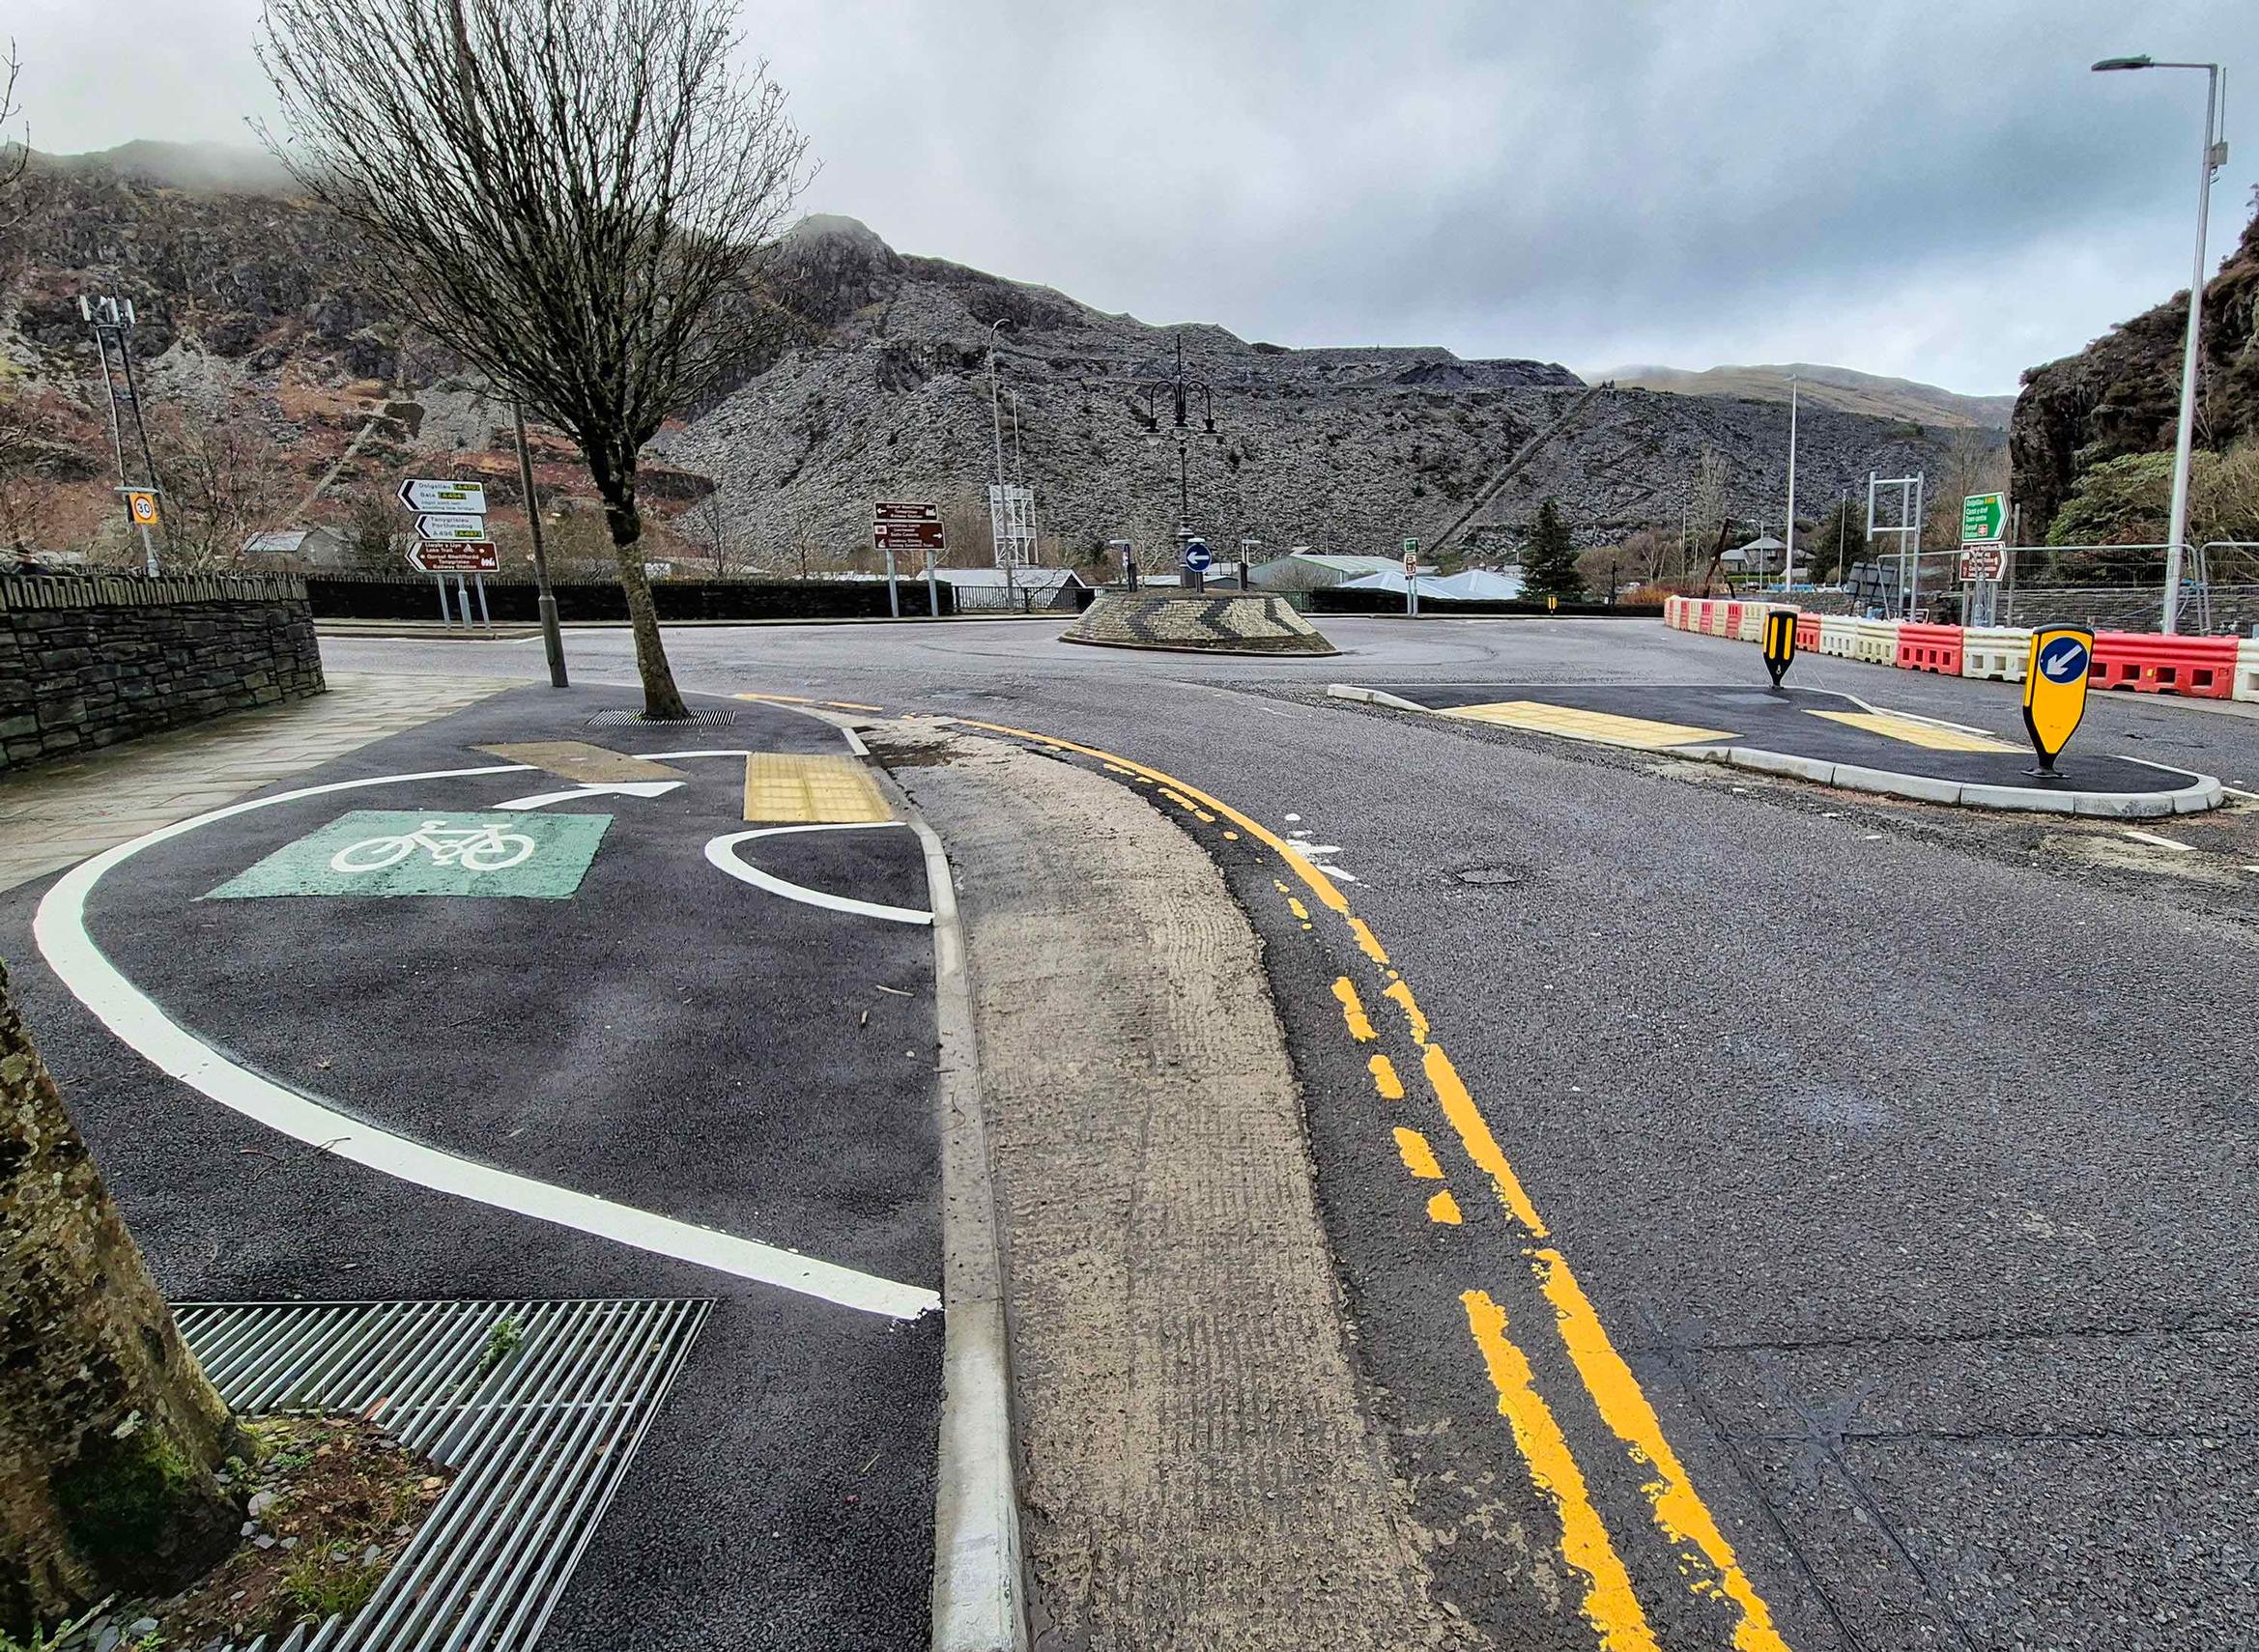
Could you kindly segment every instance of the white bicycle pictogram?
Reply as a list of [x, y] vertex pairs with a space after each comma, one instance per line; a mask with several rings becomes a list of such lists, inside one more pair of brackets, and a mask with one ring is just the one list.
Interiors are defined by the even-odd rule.
[[464, 828], [448, 827], [443, 820], [425, 820], [415, 832], [366, 839], [344, 847], [331, 857], [331, 869], [349, 873], [374, 872], [395, 865], [420, 849], [429, 853], [435, 866], [458, 866], [472, 873], [501, 870], [519, 864], [531, 855], [537, 846], [533, 838], [490, 825]]

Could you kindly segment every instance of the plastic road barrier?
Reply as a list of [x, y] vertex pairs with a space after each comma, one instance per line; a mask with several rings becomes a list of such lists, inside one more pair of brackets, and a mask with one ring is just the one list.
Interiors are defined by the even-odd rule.
[[1850, 616], [1826, 615], [1821, 617], [1819, 635], [1818, 651], [1825, 655], [1845, 658], [1854, 657], [1855, 628], [1859, 622]]
[[1897, 663], [1899, 621], [1861, 619], [1852, 620], [1851, 658], [1868, 663], [1893, 665]]
[[[1740, 632], [1741, 615], [1744, 605], [1735, 601], [1728, 601], [1720, 605], [1714, 605], [1713, 616], [1721, 621], [1713, 634], [1730, 639], [1738, 639]], [[1722, 608], [1722, 615], [1717, 612]]]
[[2149, 693], [2169, 693], [2197, 698], [2226, 698], [2230, 696], [2238, 661], [2238, 641], [2231, 638], [2197, 638], [2102, 631], [2095, 637], [2091, 676], [2093, 687]]
[[1961, 674], [1965, 677], [2006, 681], [2022, 681], [2029, 668], [2031, 631], [2027, 629], [2008, 627], [1964, 627]]
[[1957, 626], [1906, 622], [1900, 625], [1894, 663], [1898, 668], [1956, 676], [1962, 675], [1963, 660], [1962, 629]]
[[1765, 616], [1770, 611], [1770, 605], [1762, 603], [1744, 603], [1741, 607], [1740, 624], [1736, 635], [1739, 641], [1761, 644], [1764, 632]]
[[2240, 644], [2238, 662], [2232, 692], [2233, 698], [2243, 700], [2259, 701], [2259, 640], [2248, 640]]
[[1799, 611], [1795, 634], [1795, 642], [1799, 651], [1819, 652], [1822, 616], [1816, 613]]

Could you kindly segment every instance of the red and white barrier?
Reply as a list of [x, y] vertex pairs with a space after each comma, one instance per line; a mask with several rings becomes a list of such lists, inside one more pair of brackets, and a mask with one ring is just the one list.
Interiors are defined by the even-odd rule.
[[1963, 677], [2021, 682], [2028, 672], [2031, 632], [2025, 629], [2010, 627], [1963, 627], [1962, 673]]
[[2247, 640], [2240, 642], [2237, 669], [2231, 693], [2233, 698], [2241, 700], [2259, 701], [2259, 640]]

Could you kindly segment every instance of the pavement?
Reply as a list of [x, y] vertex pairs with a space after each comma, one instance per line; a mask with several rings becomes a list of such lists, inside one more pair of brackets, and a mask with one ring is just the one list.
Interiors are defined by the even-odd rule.
[[[616, 688], [484, 693], [463, 707], [326, 757], [318, 719], [282, 782], [0, 897], [0, 937], [20, 1004], [161, 1286], [175, 1300], [703, 1297], [717, 1304], [540, 1640], [544, 1649], [616, 1646], [624, 1623], [642, 1638], [714, 1647], [898, 1647], [925, 1640], [933, 1556], [942, 1326], [933, 954], [922, 849], [833, 728], [778, 708], [733, 703], [727, 727], [590, 726], [590, 717], [638, 703]], [[269, 764], [285, 763], [292, 720], [266, 726]], [[124, 752], [111, 772], [121, 795], [147, 784]]]
[[[1756, 685], [1755, 655], [1635, 621], [1330, 621], [1346, 660], [1247, 663], [1077, 650], [1021, 628], [842, 627], [671, 633], [677, 672], [698, 687], [845, 700], [1032, 731], [1208, 847], [1254, 930], [1302, 1097], [1320, 1211], [1351, 1324], [1360, 1393], [1421, 1531], [1434, 1597], [1496, 1646], [1766, 1644], [1748, 1601], [1795, 1648], [2232, 1646], [2259, 1615], [2248, 1497], [2259, 1410], [2248, 1381], [2259, 1257], [2245, 1212], [2255, 1169], [2248, 982], [2259, 962], [2259, 823], [2246, 801], [2155, 828], [1937, 810], [1488, 725], [1328, 702], [1327, 682]], [[2075, 745], [2141, 755], [2259, 791], [2259, 722], [2157, 698], [2095, 696]], [[2017, 740], [2016, 688], [1805, 659], [1799, 681]], [[577, 672], [625, 680], [625, 640], [572, 639]], [[336, 663], [415, 669], [416, 644], [328, 644]], [[1241, 853], [1259, 826], [1344, 898], [1345, 916], [1281, 852]], [[498, 643], [480, 668], [529, 675], [539, 652]], [[1456, 1225], [1407, 1196], [1449, 1192]], [[1637, 1392], [1676, 1468], [1662, 1476]], [[1382, 1091], [1371, 1057], [1386, 1055], [1403, 1100]], [[1704, 1538], [1731, 1549], [1733, 1583]]]
[[[1328, 700], [1327, 683], [1752, 686], [1755, 658], [1645, 621], [1330, 620], [1345, 660], [1249, 662], [1075, 649], [1031, 627], [912, 625], [669, 629], [687, 688], [799, 698], [852, 717], [938, 716], [1117, 788], [1123, 869], [1158, 823], [1206, 854], [1232, 903], [1156, 901], [1143, 930], [1163, 954], [1249, 926], [1293, 1077], [1361, 1434], [1381, 1453], [1418, 1574], [1389, 1576], [1447, 1620], [1428, 1639], [1507, 1647], [2167, 1648], [2239, 1645], [2259, 1612], [2252, 1515], [2259, 1246], [2245, 1216], [2258, 1155], [2248, 983], [2259, 961], [2259, 815], [2244, 801], [2160, 826], [2002, 816], [1833, 792], [1649, 751]], [[924, 1577], [905, 1500], [865, 1506], [879, 1464], [914, 1471], [938, 1347], [930, 1315], [872, 1338], [869, 1320], [317, 1154], [186, 1095], [99, 1030], [26, 958], [25, 1006], [170, 1290], [416, 1294], [711, 1294], [723, 1301], [544, 1644], [594, 1644], [625, 1620], [700, 1645], [917, 1644]], [[470, 955], [532, 971], [524, 995], [495, 996], [439, 960], [432, 920], [401, 917], [398, 968], [350, 971], [323, 926], [256, 916], [322, 896], [199, 899], [376, 793], [247, 821], [232, 854], [191, 833], [147, 852], [171, 876], [89, 900], [97, 938], [150, 974], [195, 979], [246, 1055], [312, 1089], [329, 1040], [391, 1051], [472, 1025], [432, 1009], [455, 986], [550, 1090], [484, 1066], [498, 1100], [370, 1073], [351, 1094], [355, 1111], [534, 1175], [565, 1159], [508, 1132], [553, 1099], [604, 1145], [576, 1170], [617, 1201], [672, 1198], [748, 1241], [822, 1230], [836, 1182], [799, 1199], [802, 1130], [829, 1146], [800, 1075], [834, 1076], [854, 983], [795, 998], [715, 940], [719, 867], [695, 860], [730, 813], [691, 758], [682, 790], [565, 806], [615, 815], [570, 897], [366, 900], [369, 909], [475, 905], [519, 945]], [[585, 727], [586, 692], [530, 689], [337, 762], [352, 777], [498, 760], [474, 748], [542, 738], [667, 750]], [[2259, 723], [2163, 701], [2095, 697], [2080, 737], [2259, 789]], [[1233, 1327], [1275, 1323], [1251, 1283], [1120, 1373], [1117, 1404], [1133, 1411], [1180, 1389], [1176, 1367], [1244, 1360]], [[536, 678], [540, 644], [328, 640], [331, 669]], [[966, 890], [974, 951], [1008, 896], [1072, 912], [1101, 848], [1045, 857], [1043, 810], [1010, 830], [1024, 870]], [[1138, 1434], [1146, 1480], [1185, 1489], [1218, 1476], [1248, 1421], [1220, 1402], [1211, 1427]], [[1891, 704], [2014, 741], [2015, 686], [1905, 674]], [[916, 1224], [870, 1226], [867, 1201], [840, 1261], [918, 1287]], [[1247, 1634], [1330, 1580], [1298, 1562], [1214, 1634], [1215, 1644], [1309, 1644]], [[1338, 1475], [1291, 1460], [1259, 1488], [1280, 1519], [1323, 1523]], [[1041, 1568], [1038, 1608], [1061, 1646], [1107, 1616]], [[625, 636], [569, 637], [576, 682], [632, 682]], [[608, 1066], [610, 1038], [551, 1050], [528, 1008], [625, 1040], [651, 1074]], [[1116, 1521], [1105, 1558], [1150, 1569], [1194, 1564]], [[828, 890], [885, 869], [767, 859], [758, 867]], [[1848, 662], [1803, 661], [1808, 686], [1874, 695], [1877, 674]], [[465, 783], [399, 803], [488, 812], [517, 794]], [[1174, 1022], [1245, 1013], [1237, 992], [1160, 998]], [[789, 956], [827, 971], [848, 961], [829, 931], [791, 932]], [[693, 1054], [746, 1079], [727, 1108], [692, 1082]], [[774, 1053], [758, 1040], [783, 1012], [831, 1034]], [[23, 957], [24, 889], [0, 903], [0, 944]], [[1239, 1503], [1189, 1498], [1178, 1519], [1262, 1522]], [[239, 944], [234, 982], [193, 954], [220, 938]], [[615, 1084], [630, 1128], [575, 1100]], [[1072, 1116], [1023, 1140], [1072, 1156]], [[634, 898], [583, 907], [616, 864]], [[1103, 956], [1071, 979], [1093, 1001], [1109, 990]], [[706, 1176], [676, 1128], [733, 1157]], [[1076, 1073], [1033, 1029], [1024, 1061]], [[260, 1036], [258, 999], [302, 1036]]]
[[1330, 695], [1608, 746], [1696, 755], [1762, 772], [1793, 775], [1819, 783], [1949, 804], [2117, 816], [2166, 816], [2218, 807], [2224, 796], [2214, 778], [2084, 746], [2043, 775], [2029, 744], [2015, 744], [1975, 727], [1895, 711], [1852, 696], [1822, 690], [1694, 684], [1589, 685], [1415, 682], [1403, 684], [1333, 685]]

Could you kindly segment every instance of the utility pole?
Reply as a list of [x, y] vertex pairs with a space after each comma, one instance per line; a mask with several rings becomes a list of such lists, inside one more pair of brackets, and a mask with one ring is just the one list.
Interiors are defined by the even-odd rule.
[[568, 682], [557, 604], [549, 581], [540, 510], [535, 490], [522, 404], [513, 398], [512, 406], [516, 447], [522, 493], [528, 516], [537, 591], [537, 605], [552, 687], [567, 688]]
[[1795, 491], [1798, 394], [1798, 384], [1795, 375], [1790, 375], [1791, 412], [1787, 480], [1787, 505], [1784, 534], [1784, 563], [1782, 590], [1785, 597], [1792, 589], [1795, 521]]
[[2096, 72], [2156, 69], [2203, 70], [2209, 76], [2199, 176], [2195, 249], [2184, 352], [2160, 629], [2165, 635], [2177, 634], [2192, 452], [2192, 431], [2197, 385], [2203, 295], [2206, 277], [2209, 195], [2215, 174], [2228, 157], [2222, 131], [2221, 84], [2225, 71], [2217, 63], [2159, 62], [2145, 56], [2107, 58], [2091, 66]]
[[[78, 300], [81, 315], [94, 330], [100, 358], [110, 414], [114, 455], [120, 479], [119, 493], [129, 511], [129, 523], [138, 528], [144, 554], [144, 573], [154, 579], [160, 569], [147, 523], [135, 517], [129, 494], [144, 490], [161, 500], [162, 491], [158, 484], [132, 365], [129, 335], [136, 319], [131, 300], [108, 297], [91, 299], [83, 294]], [[114, 334], [126, 387], [126, 400], [131, 411], [147, 481], [145, 490], [134, 489], [129, 478], [124, 454], [116, 380], [111, 377], [108, 345]], [[158, 518], [160, 530], [164, 526], [161, 510]], [[167, 552], [171, 549], [167, 531]]]
[[1182, 333], [1176, 338], [1176, 362], [1172, 378], [1139, 385], [1149, 404], [1143, 418], [1150, 442], [1159, 441], [1160, 421], [1158, 399], [1164, 392], [1170, 396], [1172, 408], [1171, 427], [1176, 443], [1179, 476], [1179, 540], [1191, 538], [1188, 516], [1187, 448], [1192, 432], [1188, 409], [1191, 395], [1197, 392], [1203, 405], [1202, 434], [1212, 440], [1220, 441], [1213, 411], [1213, 388], [1205, 380], [1187, 379], [1185, 368]]

